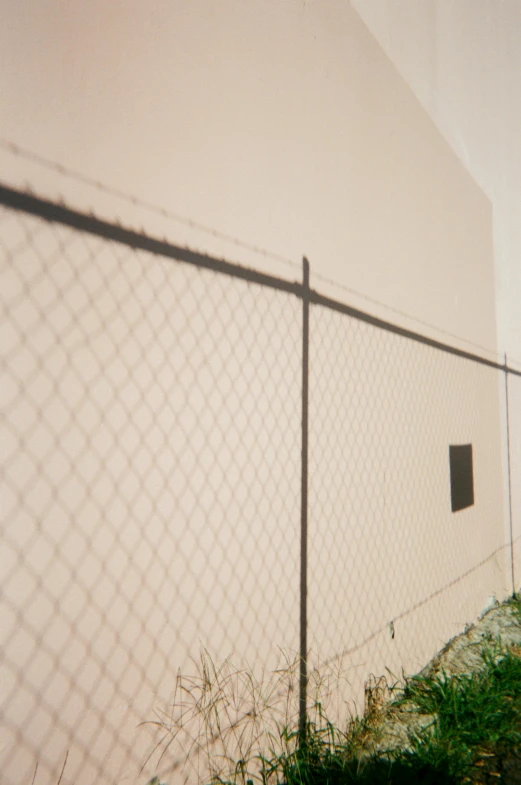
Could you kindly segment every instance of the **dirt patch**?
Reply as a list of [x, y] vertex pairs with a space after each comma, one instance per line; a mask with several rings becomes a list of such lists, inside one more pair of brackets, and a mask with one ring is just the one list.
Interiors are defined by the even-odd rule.
[[[452, 639], [418, 675], [428, 678], [475, 674], [487, 667], [482, 653], [495, 651], [498, 660], [507, 648], [514, 656], [521, 657], [521, 617], [513, 605], [508, 603], [491, 608], [476, 624], [468, 627], [464, 633]], [[412, 749], [411, 738], [424, 732], [436, 719], [433, 715], [419, 713], [418, 708], [412, 701], [393, 706], [391, 699], [397, 695], [385, 690], [382, 680], [371, 679], [366, 686], [366, 718], [369, 731], [364, 741], [364, 757], [371, 758], [378, 756], [391, 759], [394, 751]], [[495, 745], [485, 745], [475, 751], [475, 758], [471, 773], [464, 781], [471, 783], [495, 783], [502, 782], [508, 785], [521, 785], [521, 749], [508, 749], [499, 743]], [[499, 638], [503, 649], [496, 645]]]

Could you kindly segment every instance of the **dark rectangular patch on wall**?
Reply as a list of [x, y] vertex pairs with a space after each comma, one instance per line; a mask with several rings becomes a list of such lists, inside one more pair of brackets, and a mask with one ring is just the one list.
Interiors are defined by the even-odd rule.
[[467, 444], [463, 445], [449, 445], [450, 472], [451, 488], [451, 503], [453, 512], [466, 508], [474, 504], [473, 471], [472, 444]]

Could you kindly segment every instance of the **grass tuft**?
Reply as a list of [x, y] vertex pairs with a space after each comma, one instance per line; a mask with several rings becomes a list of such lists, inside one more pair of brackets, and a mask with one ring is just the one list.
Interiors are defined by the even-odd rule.
[[[521, 658], [517, 652], [503, 648], [499, 640], [488, 643], [482, 653], [484, 669], [471, 675], [441, 673], [434, 676], [417, 676], [407, 679], [401, 695], [390, 707], [399, 708], [407, 704], [407, 710], [434, 717], [430, 724], [410, 738], [409, 748], [371, 756], [363, 752], [368, 731], [367, 720], [357, 719], [346, 734], [340, 734], [326, 722], [321, 727], [309, 723], [306, 744], [296, 750], [291, 757], [282, 756], [270, 762], [269, 773], [278, 772], [277, 782], [289, 785], [345, 785], [352, 783], [383, 785], [406, 785], [420, 782], [429, 785], [484, 781], [484, 776], [501, 777], [501, 767], [516, 756], [521, 747]], [[521, 777], [521, 758], [518, 770]]]
[[[296, 709], [297, 662], [287, 663], [266, 686], [246, 671], [234, 670], [228, 661], [217, 669], [206, 651], [202, 651], [199, 678], [179, 680], [179, 695], [170, 715], [158, 718], [155, 725], [164, 733], [155, 750], [160, 750], [159, 764], [179, 738], [184, 738], [186, 760], [191, 760], [196, 779], [221, 785], [347, 785], [354, 782], [363, 785], [457, 785], [498, 781], [521, 782], [521, 646], [504, 646], [500, 639], [484, 639], [481, 652], [482, 666], [471, 674], [440, 672], [416, 675], [385, 689], [394, 698], [382, 709], [369, 701], [365, 716], [352, 718], [342, 730], [329, 721], [320, 695], [331, 694], [331, 685], [322, 683], [316, 675], [315, 697], [303, 738], [299, 737]], [[407, 746], [398, 749], [377, 747], [387, 724], [404, 715], [423, 719], [410, 725]], [[516, 595], [507, 602], [521, 627], [521, 595]], [[365, 694], [376, 695], [386, 680], [370, 678]], [[168, 768], [173, 773], [179, 765], [175, 763]], [[206, 764], [200, 767], [201, 756]]]

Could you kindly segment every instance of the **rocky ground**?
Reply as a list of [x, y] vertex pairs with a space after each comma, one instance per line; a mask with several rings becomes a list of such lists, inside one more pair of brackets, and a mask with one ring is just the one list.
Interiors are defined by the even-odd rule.
[[[485, 646], [500, 637], [503, 645], [510, 648], [512, 652], [521, 656], [521, 618], [508, 603], [491, 608], [475, 625], [470, 626], [464, 633], [451, 640], [419, 675], [430, 677], [440, 674], [469, 674], [478, 671], [484, 667], [482, 655]], [[389, 701], [389, 694], [383, 679], [367, 684], [366, 691], [368, 714], [373, 727], [364, 746], [369, 755], [410, 747], [410, 735], [433, 723], [433, 716], [419, 714], [417, 708], [406, 703], [400, 706], [394, 706]], [[473, 774], [468, 781], [474, 783], [495, 783], [502, 782], [508, 785], [521, 785], [521, 751], [489, 746], [478, 751]]]

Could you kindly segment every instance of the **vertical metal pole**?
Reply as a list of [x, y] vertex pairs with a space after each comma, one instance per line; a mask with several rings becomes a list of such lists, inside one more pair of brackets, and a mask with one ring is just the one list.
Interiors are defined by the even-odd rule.
[[504, 374], [505, 378], [506, 419], [507, 443], [507, 469], [508, 487], [509, 509], [510, 534], [511, 556], [511, 568], [512, 590], [512, 595], [514, 595], [516, 590], [515, 581], [514, 561], [513, 538], [512, 498], [511, 485], [511, 470], [510, 447], [509, 407], [508, 386], [508, 373], [507, 356], [505, 352]]
[[309, 362], [309, 262], [304, 256], [303, 261], [303, 329], [302, 362], [302, 423], [301, 446], [301, 524], [300, 561], [300, 658], [299, 681], [299, 735], [301, 746], [305, 741], [306, 732], [307, 676], [307, 535], [308, 513], [308, 426]]

